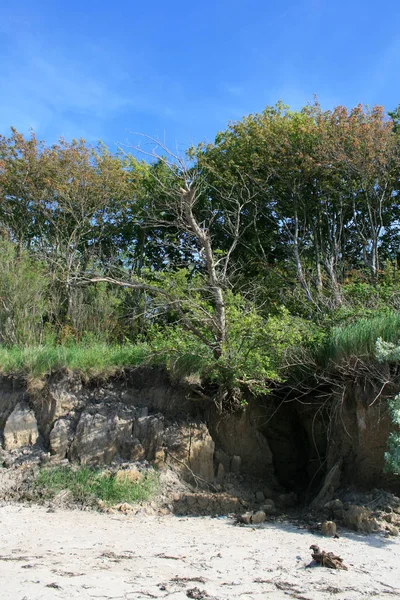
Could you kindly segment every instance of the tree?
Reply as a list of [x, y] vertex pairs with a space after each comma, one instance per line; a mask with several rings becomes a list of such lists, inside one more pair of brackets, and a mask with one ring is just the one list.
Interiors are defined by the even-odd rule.
[[[198, 359], [205, 361], [209, 375], [221, 383], [219, 399], [222, 403], [230, 402], [235, 397], [235, 387], [245, 385], [254, 391], [267, 390], [268, 380], [280, 378], [272, 354], [282, 353], [286, 342], [290, 345], [294, 338], [299, 339], [302, 324], [290, 322], [291, 334], [282, 342], [280, 326], [273, 321], [269, 322], [258, 313], [256, 307], [231, 291], [232, 257], [249, 225], [241, 221], [253, 199], [252, 191], [242, 179], [240, 186], [227, 186], [221, 190], [224, 200], [223, 210], [214, 208], [213, 200], [208, 196], [203, 174], [197, 165], [187, 165], [184, 160], [161, 145], [163, 156], [155, 150], [151, 154], [156, 162], [143, 169], [143, 176], [154, 184], [152, 197], [147, 200], [145, 226], [150, 228], [175, 230], [175, 236], [169, 236], [169, 242], [180, 255], [189, 259], [183, 268], [173, 267], [163, 272], [143, 271], [142, 277], [132, 274], [119, 278], [100, 275], [89, 277], [85, 281], [92, 283], [105, 282], [128, 289], [145, 291], [152, 299], [151, 307], [147, 307], [147, 311], [159, 316], [161, 308], [168, 311], [173, 321], [163, 324], [161, 346], [165, 346], [165, 340], [170, 336], [169, 353], [180, 347], [180, 353], [195, 352]], [[288, 332], [286, 324], [288, 317], [286, 313], [281, 315], [282, 326]], [[222, 232], [226, 237], [224, 248], [218, 247]], [[274, 341], [268, 351], [264, 344], [268, 337]], [[195, 338], [204, 351], [192, 345]], [[160, 335], [156, 340], [160, 348]], [[188, 339], [182, 331], [189, 333]], [[185, 351], [181, 340], [185, 340]]]
[[376, 280], [383, 260], [393, 254], [399, 207], [397, 199], [400, 164], [399, 138], [393, 130], [394, 124], [379, 107], [369, 110], [357, 107], [350, 111], [341, 106], [329, 111], [323, 111], [317, 102], [296, 113], [281, 104], [267, 108], [260, 114], [248, 116], [217, 135], [215, 143], [198, 148], [197, 156], [212, 189], [216, 173], [228, 172], [231, 181], [238, 182], [245, 172], [255, 193], [247, 218], [253, 220], [253, 225], [240, 249], [248, 261], [262, 261], [277, 272], [284, 263], [285, 275], [290, 277], [290, 260], [295, 268], [296, 279], [311, 306], [320, 311], [328, 305], [338, 306], [342, 304], [341, 286], [348, 273], [364, 264], [370, 270], [372, 281]]

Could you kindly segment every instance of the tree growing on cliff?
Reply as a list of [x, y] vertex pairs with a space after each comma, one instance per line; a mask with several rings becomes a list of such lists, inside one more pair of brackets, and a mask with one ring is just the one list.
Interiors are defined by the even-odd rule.
[[121, 278], [99, 275], [86, 278], [89, 283], [105, 282], [109, 284], [146, 292], [152, 299], [146, 310], [158, 316], [162, 310], [170, 316], [161, 331], [150, 328], [149, 335], [159, 350], [182, 363], [182, 357], [192, 354], [198, 362], [197, 371], [221, 384], [219, 399], [221, 406], [237, 397], [237, 388], [244, 385], [255, 392], [266, 391], [270, 381], [279, 378], [276, 356], [292, 343], [298, 342], [306, 332], [299, 319], [291, 322], [287, 311], [272, 319], [264, 319], [252, 303], [241, 295], [232, 291], [232, 279], [235, 273], [234, 252], [252, 223], [243, 221], [254, 199], [254, 192], [243, 175], [235, 182], [220, 187], [219, 195], [223, 197], [223, 206], [215, 204], [207, 191], [207, 183], [198, 165], [188, 165], [184, 159], [169, 150], [157, 140], [157, 145], [164, 154], [159, 153], [157, 148], [150, 153], [155, 162], [142, 169], [143, 187], [148, 189], [148, 195], [143, 201], [140, 217], [144, 229], [155, 230], [166, 229], [170, 234], [162, 240], [175, 251], [174, 262], [161, 273], [143, 270], [140, 277], [136, 274]]

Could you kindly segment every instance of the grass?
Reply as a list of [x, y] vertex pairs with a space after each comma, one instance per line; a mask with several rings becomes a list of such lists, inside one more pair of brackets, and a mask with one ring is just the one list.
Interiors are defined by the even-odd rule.
[[158, 486], [158, 478], [155, 471], [149, 471], [137, 482], [133, 482], [127, 479], [116, 479], [115, 474], [104, 471], [83, 466], [76, 468], [68, 466], [64, 467], [56, 467], [49, 469], [42, 469], [38, 474], [34, 483], [34, 489], [43, 498], [49, 499], [53, 498], [62, 491], [67, 490], [71, 493], [73, 501], [80, 504], [90, 505], [100, 500], [109, 505], [125, 502], [134, 503], [147, 500], [156, 493]]
[[107, 377], [124, 368], [135, 366], [145, 363], [150, 355], [150, 350], [146, 344], [130, 345], [108, 345], [101, 342], [88, 345], [82, 345], [76, 344], [67, 346], [57, 345], [25, 347], [0, 347], [0, 374], [7, 375], [17, 375], [32, 378], [42, 378], [57, 370], [66, 369], [78, 372], [88, 378], [103, 376]]
[[349, 325], [340, 327], [333, 328], [328, 338], [318, 350], [316, 354], [317, 363], [322, 367], [326, 367], [331, 363], [339, 363], [353, 356], [368, 358], [374, 358], [377, 338], [381, 338], [385, 341], [390, 342], [398, 342], [400, 339], [400, 313], [394, 312], [390, 312], [371, 318], [362, 318]]

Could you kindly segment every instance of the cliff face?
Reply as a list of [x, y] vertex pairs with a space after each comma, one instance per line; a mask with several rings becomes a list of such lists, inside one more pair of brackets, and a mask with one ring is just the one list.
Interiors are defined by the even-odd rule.
[[394, 427], [387, 409], [387, 399], [379, 397], [379, 390], [370, 383], [364, 385], [352, 384], [347, 387], [340, 398], [335, 398], [335, 409], [331, 426], [327, 456], [327, 471], [335, 464], [341, 464], [342, 482], [351, 483], [358, 487], [375, 487], [380, 486], [389, 487], [399, 490], [399, 480], [397, 476], [385, 474], [384, 469], [385, 464], [384, 455], [387, 448], [387, 441], [390, 433]]
[[312, 489], [316, 492], [326, 473], [336, 465], [340, 465], [339, 484], [353, 484], [361, 487], [385, 485], [397, 486], [397, 478], [388, 478], [383, 474], [384, 454], [391, 424], [386, 408], [386, 400], [378, 397], [372, 388], [349, 387], [342, 398], [331, 397], [324, 405], [311, 397], [282, 402], [279, 398], [271, 396], [262, 401], [250, 402], [246, 410], [229, 415], [219, 415], [212, 403], [195, 399], [188, 386], [173, 384], [165, 372], [144, 368], [127, 372], [105, 382], [84, 383], [74, 374], [61, 373], [51, 376], [40, 390], [29, 391], [23, 381], [7, 378], [0, 379], [0, 438], [3, 450], [22, 459], [27, 448], [37, 449], [52, 462], [68, 460], [90, 465], [105, 465], [117, 461], [147, 461], [158, 465], [169, 464], [190, 480], [197, 477], [208, 482], [221, 481], [228, 472], [255, 477], [266, 486], [282, 486], [288, 490]]

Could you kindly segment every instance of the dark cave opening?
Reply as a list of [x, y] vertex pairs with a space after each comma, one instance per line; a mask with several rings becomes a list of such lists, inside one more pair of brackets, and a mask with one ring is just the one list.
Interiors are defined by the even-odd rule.
[[280, 485], [288, 491], [295, 491], [302, 495], [309, 493], [318, 488], [325, 474], [324, 463], [326, 448], [326, 433], [321, 425], [315, 418], [315, 410], [304, 409], [304, 405], [299, 404], [296, 400], [286, 401], [278, 401], [278, 405], [267, 419], [261, 430], [268, 441], [273, 457], [273, 462], [276, 479]]

